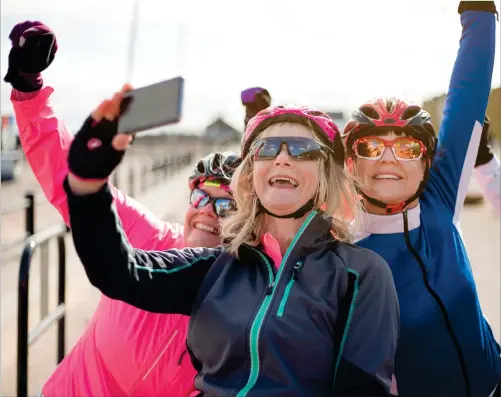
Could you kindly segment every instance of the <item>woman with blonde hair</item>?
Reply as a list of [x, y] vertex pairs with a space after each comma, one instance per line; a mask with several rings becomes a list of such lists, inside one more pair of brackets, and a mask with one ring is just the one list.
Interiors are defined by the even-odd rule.
[[215, 248], [192, 248], [151, 251], [136, 250], [129, 244], [116, 215], [107, 179], [122, 158], [131, 140], [130, 136], [117, 134], [118, 111], [123, 93], [119, 93], [110, 101], [104, 101], [84, 124], [72, 143], [68, 157], [69, 173], [65, 183], [74, 243], [91, 283], [111, 298], [124, 301], [141, 309], [155, 312], [191, 315], [187, 341], [188, 352], [198, 373], [195, 380], [198, 396], [386, 396], [389, 392], [399, 328], [399, 311], [395, 288], [388, 266], [376, 253], [343, 242], [350, 240], [350, 227], [346, 221], [329, 217], [344, 200], [355, 206], [354, 194], [343, 169], [344, 151], [337, 127], [325, 113], [302, 107], [275, 107], [264, 110], [249, 121], [242, 142], [242, 163], [234, 174], [232, 188], [238, 209], [223, 221], [222, 236], [225, 245]]

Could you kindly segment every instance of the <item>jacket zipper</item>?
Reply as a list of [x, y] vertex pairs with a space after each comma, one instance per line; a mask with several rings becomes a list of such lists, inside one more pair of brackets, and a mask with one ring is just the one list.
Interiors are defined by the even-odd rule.
[[[265, 297], [262, 302], [258, 311], [251, 325], [249, 341], [251, 364], [250, 374], [246, 384], [236, 395], [236, 397], [245, 397], [255, 385], [258, 379], [260, 367], [259, 350], [259, 339], [260, 333], [263, 323], [271, 302], [276, 291], [275, 287], [279, 282], [289, 256], [296, 244], [298, 240], [317, 212], [316, 211], [312, 211], [296, 234], [291, 244], [287, 250], [283, 258], [276, 277], [269, 286]], [[273, 271], [269, 262], [265, 256], [260, 252], [256, 250], [260, 256], [265, 262], [271, 275]]]
[[277, 316], [279, 317], [283, 317], [284, 310], [287, 303], [290, 292], [294, 284], [298, 277], [300, 271], [303, 265], [303, 262], [298, 262], [294, 265], [293, 272], [293, 273], [290, 280], [285, 289], [284, 294], [281, 301], [277, 312]]

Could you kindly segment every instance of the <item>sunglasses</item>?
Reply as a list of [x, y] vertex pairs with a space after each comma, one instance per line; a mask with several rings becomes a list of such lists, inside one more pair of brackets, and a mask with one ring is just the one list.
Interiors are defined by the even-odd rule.
[[396, 159], [400, 161], [412, 161], [420, 159], [427, 150], [424, 144], [419, 140], [409, 137], [400, 137], [393, 140], [386, 140], [379, 137], [371, 136], [359, 138], [355, 141], [352, 148], [357, 157], [376, 161], [382, 158], [386, 148], [390, 147]]
[[214, 212], [218, 217], [223, 218], [227, 216], [229, 212], [236, 210], [236, 205], [234, 200], [229, 198], [214, 198], [210, 196], [204, 191], [200, 189], [196, 188], [191, 191], [190, 200], [190, 204], [197, 209], [201, 209], [211, 202]]
[[310, 138], [300, 137], [270, 137], [260, 139], [253, 143], [250, 150], [255, 160], [271, 160], [276, 158], [281, 151], [283, 145], [286, 145], [288, 153], [290, 156], [298, 160], [311, 161], [315, 161], [319, 159], [327, 159], [326, 147], [322, 145], [315, 140]]

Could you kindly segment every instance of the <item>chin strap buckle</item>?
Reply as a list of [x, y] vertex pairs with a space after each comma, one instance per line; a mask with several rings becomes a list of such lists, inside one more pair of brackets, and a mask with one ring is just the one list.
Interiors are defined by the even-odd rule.
[[394, 214], [400, 212], [404, 209], [407, 204], [406, 202], [402, 202], [398, 204], [388, 204], [385, 209], [386, 209], [387, 214]]

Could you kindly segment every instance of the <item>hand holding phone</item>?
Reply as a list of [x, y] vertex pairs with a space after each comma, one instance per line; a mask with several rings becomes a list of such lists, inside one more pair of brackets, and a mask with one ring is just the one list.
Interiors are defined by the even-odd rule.
[[133, 134], [161, 126], [177, 123], [181, 120], [184, 89], [184, 80], [180, 75], [178, 77], [140, 88], [127, 92], [124, 96], [122, 103], [118, 125], [118, 132], [124, 134]]

